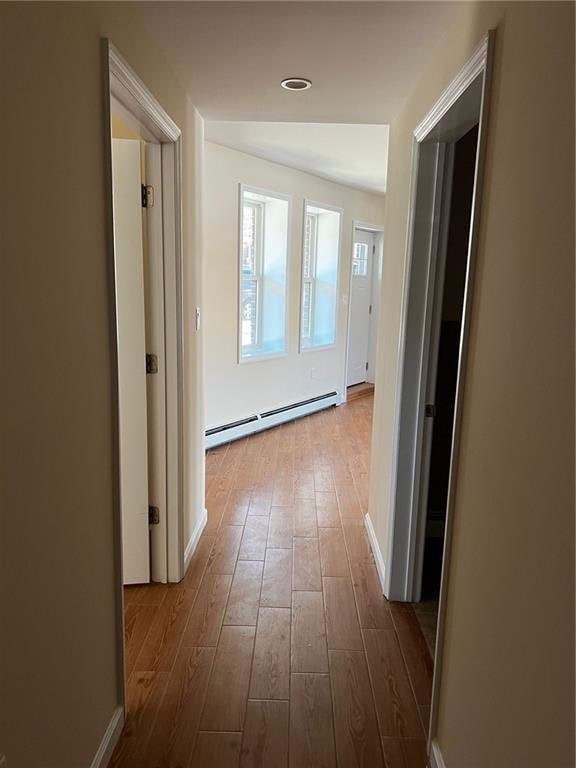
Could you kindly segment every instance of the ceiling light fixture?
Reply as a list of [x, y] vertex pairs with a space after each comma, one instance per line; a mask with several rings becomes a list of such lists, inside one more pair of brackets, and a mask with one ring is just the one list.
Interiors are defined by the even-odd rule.
[[282, 88], [293, 91], [300, 91], [309, 89], [312, 85], [311, 81], [307, 79], [298, 77], [291, 77], [283, 80], [281, 83]]

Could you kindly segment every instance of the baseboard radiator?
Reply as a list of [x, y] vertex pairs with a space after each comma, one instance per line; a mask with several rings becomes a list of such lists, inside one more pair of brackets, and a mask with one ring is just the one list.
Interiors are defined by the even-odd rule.
[[338, 393], [334, 391], [329, 393], [248, 417], [231, 423], [208, 429], [205, 434], [205, 448], [209, 449], [254, 433], [265, 430], [280, 424], [335, 405], [341, 401]]

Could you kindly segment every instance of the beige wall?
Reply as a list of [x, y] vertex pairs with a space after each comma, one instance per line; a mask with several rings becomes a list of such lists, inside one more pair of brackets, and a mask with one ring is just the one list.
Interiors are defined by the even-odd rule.
[[573, 395], [574, 373], [574, 7], [572, 3], [464, 3], [458, 26], [450, 33], [391, 129], [384, 270], [370, 511], [382, 552], [386, 556], [398, 336], [407, 226], [412, 131], [490, 27], [497, 27], [496, 55], [465, 398], [440, 699], [438, 740], [447, 768], [566, 768], [573, 765], [573, 682], [574, 406]]
[[[116, 664], [116, 625], [113, 526], [115, 474], [112, 424], [114, 406], [110, 279], [112, 275], [107, 240], [101, 37], [108, 35], [183, 131], [185, 280], [189, 295], [199, 293], [196, 253], [198, 191], [196, 181], [201, 123], [162, 55], [145, 36], [130, 4], [8, 4], [0, 5], [0, 59], [2, 70], [0, 102], [5, 108], [1, 124], [3, 158], [0, 213], [2, 240], [2, 507], [0, 595], [0, 754], [5, 751], [10, 768], [88, 768], [119, 701]], [[192, 431], [202, 433], [199, 388], [201, 377], [200, 340], [188, 322], [186, 342], [186, 397], [189, 404], [186, 491], [188, 527], [202, 506], [201, 469], [191, 473], [192, 455], [200, 446]]]
[[[206, 419], [207, 426], [217, 426], [263, 411], [329, 392], [343, 390], [347, 326], [347, 305], [343, 302], [348, 294], [353, 220], [381, 225], [384, 215], [384, 197], [342, 186], [309, 174], [218, 145], [207, 142], [205, 157], [205, 247], [204, 268]], [[279, 358], [256, 360], [241, 364], [237, 363], [238, 327], [238, 220], [240, 183], [291, 196], [291, 223], [289, 235], [287, 355]], [[300, 290], [303, 206], [305, 198], [343, 208], [341, 235], [339, 299], [337, 303], [337, 342], [334, 348], [299, 353]]]

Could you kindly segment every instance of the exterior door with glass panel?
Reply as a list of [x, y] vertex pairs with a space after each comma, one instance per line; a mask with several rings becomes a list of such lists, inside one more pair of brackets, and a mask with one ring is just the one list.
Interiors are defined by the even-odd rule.
[[367, 378], [371, 308], [372, 284], [372, 268], [375, 245], [375, 235], [369, 231], [355, 230], [354, 235], [350, 299], [350, 313], [347, 374], [347, 387], [365, 382]]

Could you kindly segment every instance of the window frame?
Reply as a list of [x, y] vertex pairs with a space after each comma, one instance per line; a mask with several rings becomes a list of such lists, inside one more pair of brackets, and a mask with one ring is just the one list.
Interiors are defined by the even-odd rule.
[[[237, 268], [237, 364], [243, 364], [289, 356], [289, 313], [290, 281], [290, 266], [292, 230], [292, 199], [291, 195], [249, 185], [239, 182], [238, 189]], [[242, 290], [243, 274], [242, 270], [243, 248], [243, 216], [244, 196], [246, 192], [287, 202], [288, 206], [286, 242], [286, 258], [284, 295], [285, 299], [284, 314], [284, 351], [264, 353], [247, 356], [242, 356]], [[264, 250], [263, 243], [258, 257], [259, 267], [256, 277], [257, 283], [257, 338], [262, 338], [262, 286], [264, 274]], [[260, 226], [262, 242], [265, 234], [265, 204], [263, 201]]]
[[[299, 326], [298, 349], [299, 353], [307, 353], [333, 349], [338, 346], [340, 313], [340, 295], [342, 276], [342, 240], [344, 220], [344, 208], [306, 198], [304, 197], [301, 239], [301, 246], [300, 293]], [[327, 344], [304, 346], [302, 333], [303, 327], [303, 313], [304, 283], [308, 281], [304, 276], [304, 253], [306, 233], [306, 222], [307, 210], [310, 206], [339, 214], [338, 248], [337, 261], [337, 275], [335, 289], [336, 300], [335, 305], [334, 330], [334, 342]], [[312, 310], [311, 325], [312, 332], [314, 327], [314, 304], [313, 300], [315, 295], [316, 276], [314, 274], [311, 301]], [[314, 258], [314, 266], [316, 266], [316, 258]], [[315, 240], [317, 247], [317, 233]]]

